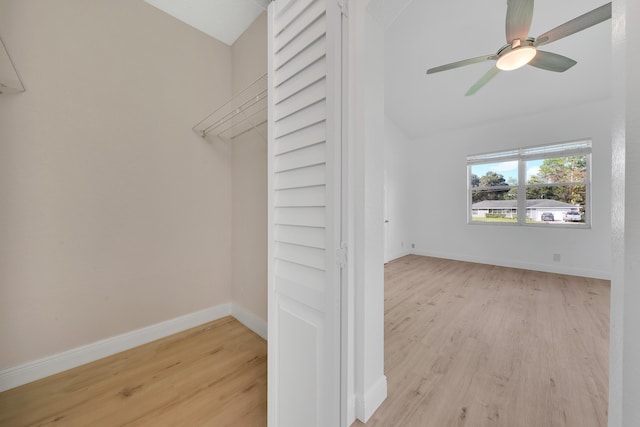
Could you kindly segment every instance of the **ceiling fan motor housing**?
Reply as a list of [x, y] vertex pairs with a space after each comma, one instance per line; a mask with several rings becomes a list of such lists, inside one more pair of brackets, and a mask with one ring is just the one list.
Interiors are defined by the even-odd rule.
[[523, 41], [516, 39], [510, 44], [503, 46], [497, 53], [498, 58], [496, 66], [501, 70], [508, 71], [517, 69], [527, 64], [536, 56], [537, 52], [534, 44], [535, 38], [528, 38]]

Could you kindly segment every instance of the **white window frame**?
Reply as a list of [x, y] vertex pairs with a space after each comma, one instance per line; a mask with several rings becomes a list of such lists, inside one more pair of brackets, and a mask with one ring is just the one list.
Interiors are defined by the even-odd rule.
[[[540, 227], [561, 227], [579, 229], [591, 228], [592, 219], [591, 172], [592, 139], [587, 138], [572, 141], [534, 146], [495, 152], [471, 155], [467, 156], [467, 223], [474, 225], [525, 226]], [[473, 221], [472, 195], [474, 189], [471, 184], [472, 166], [503, 162], [518, 161], [517, 208], [517, 222], [493, 222]], [[585, 185], [585, 199], [584, 208], [585, 214], [584, 223], [578, 224], [561, 224], [527, 223], [526, 189], [532, 187], [569, 186], [567, 185]], [[531, 184], [526, 183], [526, 165], [527, 161], [574, 156], [586, 155], [586, 176], [584, 182], [574, 182]], [[495, 189], [516, 188], [516, 186], [506, 186], [504, 187], [495, 187]]]

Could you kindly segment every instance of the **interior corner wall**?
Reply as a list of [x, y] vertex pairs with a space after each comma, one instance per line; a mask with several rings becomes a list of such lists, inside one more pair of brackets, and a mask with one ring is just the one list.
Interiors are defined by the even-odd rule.
[[[265, 124], [242, 135], [231, 142], [232, 159], [232, 297], [234, 305], [243, 309], [265, 324], [267, 319], [267, 129]], [[267, 12], [261, 14], [234, 44], [231, 49], [233, 73], [233, 92], [238, 93], [267, 72]]]
[[384, 149], [385, 173], [384, 179], [385, 197], [385, 263], [411, 253], [411, 234], [410, 213], [412, 208], [411, 177], [411, 172], [406, 163], [410, 141], [406, 134], [385, 114]]
[[[407, 160], [411, 167], [413, 204], [411, 221], [417, 254], [512, 267], [608, 279], [611, 273], [611, 214], [610, 210], [611, 156], [611, 100], [607, 99], [519, 118], [412, 140]], [[582, 139], [592, 137], [592, 225], [590, 229], [571, 229], [567, 227], [543, 227], [505, 226], [482, 224], [467, 224], [467, 184], [466, 155]], [[553, 262], [553, 254], [560, 254], [561, 262]]]
[[231, 152], [227, 144], [207, 143], [190, 130], [197, 120], [209, 114], [217, 99], [223, 101], [231, 97], [231, 49], [141, 1], [57, 0], [0, 0], [0, 32], [27, 90], [23, 93], [0, 97], [0, 370], [231, 301]]

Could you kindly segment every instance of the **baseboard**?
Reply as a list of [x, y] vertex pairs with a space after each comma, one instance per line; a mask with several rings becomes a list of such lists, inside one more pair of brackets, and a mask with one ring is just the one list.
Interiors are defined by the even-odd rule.
[[356, 399], [357, 401], [355, 394], [351, 394], [348, 396], [347, 411], [347, 425], [350, 426], [355, 422], [357, 418], [356, 415]]
[[411, 250], [406, 250], [404, 251], [398, 252], [392, 255], [391, 255], [389, 259], [385, 261], [385, 264], [389, 262], [393, 261], [402, 257], [412, 254]]
[[268, 331], [267, 326], [267, 322], [259, 318], [259, 317], [240, 306], [236, 304], [232, 303], [231, 306], [231, 315], [251, 330], [264, 339], [267, 340]]
[[513, 261], [507, 261], [490, 258], [472, 256], [461, 254], [440, 253], [427, 251], [414, 250], [413, 254], [423, 256], [448, 259], [507, 267], [545, 272], [607, 280], [611, 280], [611, 272], [591, 269], [575, 268], [564, 266], [558, 266], [545, 264], [541, 264]]
[[[99, 341], [14, 367], [0, 371], [0, 392], [94, 361], [168, 336], [221, 318], [232, 314], [232, 303], [227, 303], [165, 321], [146, 327]], [[237, 319], [243, 323], [242, 319]]]
[[358, 419], [365, 424], [387, 397], [387, 379], [385, 375], [382, 375], [363, 395], [356, 398], [356, 414]]

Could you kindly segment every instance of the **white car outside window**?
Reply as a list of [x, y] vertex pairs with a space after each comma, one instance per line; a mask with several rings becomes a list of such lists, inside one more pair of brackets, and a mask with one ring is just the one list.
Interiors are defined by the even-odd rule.
[[568, 211], [570, 212], [566, 212], [563, 216], [563, 220], [566, 222], [578, 222], [582, 220], [582, 216], [581, 216], [580, 212], [576, 211]]

